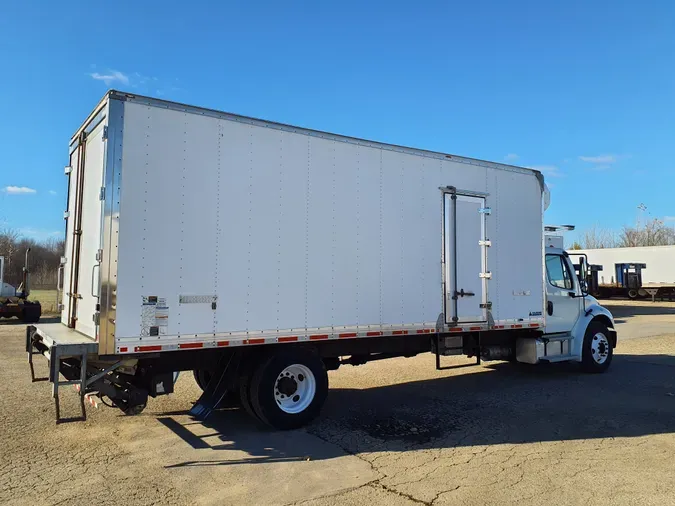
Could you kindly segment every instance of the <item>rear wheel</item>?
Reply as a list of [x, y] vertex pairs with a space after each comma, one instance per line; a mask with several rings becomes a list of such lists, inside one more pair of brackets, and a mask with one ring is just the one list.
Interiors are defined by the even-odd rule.
[[[201, 390], [205, 391], [213, 377], [212, 371], [200, 369], [201, 370], [194, 370], [193, 373], [195, 381]], [[223, 397], [218, 405], [219, 408], [229, 408], [238, 407], [240, 404], [240, 400], [237, 392], [232, 390], [227, 390]]]
[[206, 388], [211, 380], [212, 375], [210, 371], [201, 369], [199, 370], [194, 370], [193, 373], [195, 381], [201, 390], [205, 392]]
[[613, 356], [613, 349], [610, 341], [608, 329], [604, 324], [593, 320], [588, 326], [585, 334], [582, 353], [582, 367], [586, 372], [595, 373], [600, 373], [606, 371], [610, 366]]
[[305, 349], [297, 349], [277, 354], [270, 357], [257, 368], [251, 380], [250, 399], [255, 412], [262, 421], [274, 428], [282, 430], [294, 429], [306, 425], [318, 415], [327, 395], [328, 389], [328, 376], [323, 362], [317, 354]]
[[637, 289], [629, 289], [627, 294], [629, 298], [629, 299], [634, 300], [638, 298], [639, 293]]

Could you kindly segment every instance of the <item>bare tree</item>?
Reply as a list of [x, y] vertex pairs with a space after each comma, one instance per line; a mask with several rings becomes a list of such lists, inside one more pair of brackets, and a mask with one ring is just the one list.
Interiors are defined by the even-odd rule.
[[6, 279], [11, 279], [8, 274], [12, 272], [12, 262], [13, 258], [16, 253], [17, 242], [20, 237], [19, 232], [13, 229], [5, 228], [0, 233], [0, 256], [5, 256], [5, 269]]
[[597, 225], [593, 225], [592, 227], [584, 232], [580, 240], [580, 246], [586, 249], [596, 249], [616, 247], [618, 242], [615, 233], [611, 230], [599, 228]]
[[17, 287], [22, 279], [22, 268], [24, 264], [24, 256], [26, 249], [31, 248], [29, 268], [33, 271], [33, 285], [49, 287], [54, 287], [56, 284], [57, 270], [60, 264], [60, 258], [63, 253], [63, 241], [52, 240], [41, 243], [34, 240], [21, 237], [19, 233], [11, 229], [0, 230], [0, 256], [5, 257], [5, 272], [4, 281]]
[[625, 226], [622, 231], [620, 238], [619, 245], [623, 247], [652, 246], [671, 245], [675, 245], [675, 229], [667, 226], [662, 220], [656, 219], [646, 222], [642, 228]]

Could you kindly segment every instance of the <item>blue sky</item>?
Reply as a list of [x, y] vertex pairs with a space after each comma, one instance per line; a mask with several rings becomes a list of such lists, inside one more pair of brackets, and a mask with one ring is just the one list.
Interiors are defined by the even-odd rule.
[[5, 2], [0, 15], [0, 149], [0, 225], [39, 239], [62, 236], [66, 192], [63, 171], [70, 136], [109, 87], [359, 137], [540, 168], [552, 188], [552, 202], [545, 221], [617, 229], [636, 220], [638, 203], [646, 204], [648, 216], [665, 218], [675, 225], [675, 1], [597, 1], [353, 2], [169, 2], [86, 2], [63, 9], [61, 2]]

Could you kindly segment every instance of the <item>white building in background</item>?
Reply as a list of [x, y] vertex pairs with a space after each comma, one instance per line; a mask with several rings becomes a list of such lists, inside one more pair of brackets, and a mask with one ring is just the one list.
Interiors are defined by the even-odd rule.
[[598, 280], [600, 284], [610, 284], [616, 282], [616, 264], [637, 263], [646, 264], [646, 268], [642, 270], [642, 283], [675, 283], [675, 245], [669, 246], [636, 247], [618, 248], [590, 249], [574, 251], [574, 253], [585, 253], [588, 258], [589, 264], [598, 264], [603, 266], [603, 270], [598, 273]]

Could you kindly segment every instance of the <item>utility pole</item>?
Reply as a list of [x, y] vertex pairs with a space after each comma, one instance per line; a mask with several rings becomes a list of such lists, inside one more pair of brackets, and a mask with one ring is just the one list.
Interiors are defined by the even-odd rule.
[[636, 227], [637, 231], [639, 231], [642, 218], [644, 213], [647, 209], [647, 207], [644, 203], [640, 203], [637, 207], [638, 211], [637, 218]]

